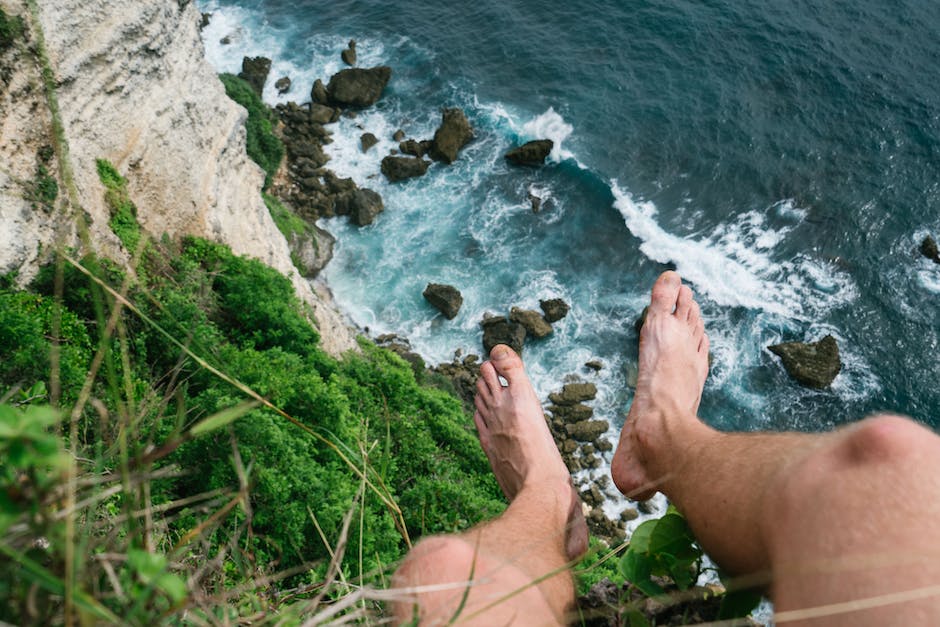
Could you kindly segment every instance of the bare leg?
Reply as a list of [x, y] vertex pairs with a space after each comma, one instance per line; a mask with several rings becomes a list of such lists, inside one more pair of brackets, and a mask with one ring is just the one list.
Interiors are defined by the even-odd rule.
[[[565, 565], [585, 552], [587, 545], [587, 530], [578, 496], [547, 427], [540, 404], [517, 355], [506, 346], [496, 346], [481, 370], [474, 417], [481, 441], [499, 484], [512, 503], [500, 517], [460, 535], [427, 538], [413, 548], [392, 580], [395, 588], [431, 587], [445, 585], [445, 589], [428, 590], [394, 605], [393, 610], [398, 621], [408, 621], [417, 613], [422, 625], [447, 623], [460, 608], [458, 623], [489, 625], [521, 624], [532, 625], [560, 624], [574, 597], [573, 583]], [[499, 382], [499, 375], [509, 383], [506, 387]]]
[[896, 417], [879, 416], [829, 434], [725, 434], [701, 424], [695, 415], [707, 367], [707, 342], [693, 297], [675, 273], [667, 272], [654, 285], [649, 315], [641, 333], [638, 387], [611, 468], [617, 488], [633, 497], [645, 497], [653, 490], [661, 490], [683, 511], [702, 546], [721, 566], [734, 573], [759, 573], [767, 577], [780, 621], [816, 619], [826, 625], [940, 624], [940, 438], [909, 420]]

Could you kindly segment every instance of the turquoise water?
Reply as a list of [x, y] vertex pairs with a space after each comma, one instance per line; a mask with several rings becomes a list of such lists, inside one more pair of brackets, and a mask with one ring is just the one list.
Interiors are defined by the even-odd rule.
[[[356, 229], [337, 219], [323, 225], [340, 238], [335, 257], [325, 274], [342, 308], [370, 333], [401, 332], [430, 361], [448, 361], [456, 350], [480, 353], [479, 321], [484, 312], [505, 313], [514, 305], [537, 308], [539, 298], [563, 297], [573, 308], [549, 339], [527, 345], [525, 358], [541, 395], [558, 387], [566, 374], [577, 373], [600, 384], [596, 412], [619, 426], [632, 393], [629, 383], [636, 357], [634, 322], [659, 271], [674, 266], [690, 283], [702, 305], [713, 348], [713, 366], [700, 414], [718, 428], [818, 430], [851, 421], [877, 410], [901, 411], [936, 427], [940, 418], [940, 267], [917, 255], [916, 246], [927, 232], [940, 237], [940, 80], [940, 2], [611, 2], [477, 1], [468, 6], [416, 0], [405, 3], [238, 1], [208, 0], [200, 8], [216, 12], [204, 34], [209, 59], [221, 71], [238, 71], [243, 54], [263, 54], [275, 60], [266, 100], [306, 102], [312, 82], [342, 69], [339, 53], [351, 37], [357, 39], [360, 65], [389, 64], [395, 73], [384, 97], [374, 108], [336, 125], [330, 168], [384, 195], [386, 210], [371, 227]], [[453, 166], [434, 165], [424, 178], [388, 185], [377, 168], [399, 127], [418, 140], [432, 136], [443, 106], [461, 106], [475, 127], [476, 137]], [[811, 391], [792, 382], [765, 346], [783, 340], [816, 340], [829, 332], [838, 339], [845, 367], [829, 391]], [[545, 136], [557, 142], [549, 164], [540, 170], [510, 168], [501, 155], [518, 142]], [[462, 290], [466, 302], [455, 321], [443, 320], [420, 296], [429, 281], [452, 283]], [[360, 154], [357, 138], [367, 130], [382, 140], [369, 154]], [[294, 79], [293, 91], [279, 98], [271, 85], [282, 74]], [[543, 199], [543, 211], [533, 214], [527, 197], [530, 191]], [[607, 365], [597, 376], [582, 367], [591, 358]]]

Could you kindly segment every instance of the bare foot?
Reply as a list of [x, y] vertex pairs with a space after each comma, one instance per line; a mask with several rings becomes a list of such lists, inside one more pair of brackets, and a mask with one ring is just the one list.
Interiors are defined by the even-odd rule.
[[619, 490], [629, 497], [638, 500], [649, 499], [663, 478], [650, 473], [650, 463], [657, 444], [667, 432], [684, 421], [697, 420], [696, 415], [708, 369], [708, 342], [698, 304], [694, 300], [691, 290], [682, 284], [679, 275], [674, 272], [665, 272], [657, 280], [652, 289], [651, 303], [646, 321], [641, 330], [637, 387], [611, 466], [612, 477]]
[[[491, 350], [490, 359], [482, 365], [475, 400], [477, 410], [474, 417], [481, 444], [489, 460], [496, 478], [506, 497], [511, 501], [523, 490], [570, 490], [571, 498], [566, 517], [566, 552], [569, 559], [575, 559], [584, 553], [587, 547], [587, 529], [581, 509], [581, 499], [572, 486], [570, 475], [551, 436], [538, 399], [518, 355], [510, 347], [499, 345]], [[508, 381], [507, 387], [501, 384], [499, 376]]]

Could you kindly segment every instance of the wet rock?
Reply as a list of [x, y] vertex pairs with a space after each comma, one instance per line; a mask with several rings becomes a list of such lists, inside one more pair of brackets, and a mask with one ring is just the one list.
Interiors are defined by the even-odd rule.
[[371, 68], [353, 68], [342, 70], [331, 77], [326, 87], [327, 94], [331, 102], [342, 106], [365, 107], [370, 106], [378, 101], [391, 76], [391, 69], [387, 65]]
[[326, 88], [321, 79], [316, 79], [311, 90], [311, 102], [316, 104], [325, 105], [329, 104], [329, 96]]
[[540, 211], [542, 203], [542, 199], [531, 191], [528, 191], [527, 198], [529, 199], [531, 208], [533, 213], [537, 213]]
[[398, 129], [393, 135], [393, 140], [397, 142], [401, 142], [405, 139], [406, 135], [404, 131], [400, 129]]
[[378, 143], [378, 139], [373, 133], [366, 132], [361, 135], [360, 139], [360, 143], [362, 152], [367, 152], [374, 146]]
[[401, 153], [419, 157], [425, 156], [427, 149], [423, 142], [419, 142], [413, 139], [409, 139], [399, 143], [399, 150]]
[[212, 16], [212, 12], [203, 12], [200, 16], [199, 30], [202, 30], [209, 25]]
[[540, 306], [544, 313], [545, 320], [550, 323], [554, 323], [563, 318], [568, 314], [570, 307], [564, 300], [556, 298], [557, 299], [540, 300]]
[[578, 443], [574, 440], [568, 439], [563, 442], [562, 448], [562, 452], [567, 453], [565, 454], [570, 454], [577, 450], [579, 447]]
[[526, 332], [525, 327], [502, 316], [493, 316], [484, 319], [481, 324], [483, 328], [483, 345], [486, 356], [498, 344], [506, 344], [518, 353], [522, 353]]
[[352, 198], [349, 207], [349, 213], [351, 221], [358, 226], [365, 226], [371, 224], [374, 220], [376, 216], [384, 210], [384, 204], [380, 195], [374, 191], [369, 189], [358, 189], [352, 193]]
[[586, 368], [595, 372], [598, 372], [603, 369], [603, 362], [599, 360], [590, 360], [584, 364]]
[[579, 404], [569, 405], [563, 406], [551, 405], [546, 409], [554, 416], [560, 418], [566, 422], [577, 422], [589, 419], [593, 416], [593, 409], [587, 405]]
[[583, 455], [591, 455], [595, 453], [595, 446], [590, 443], [586, 443], [581, 446], [581, 450]]
[[613, 450], [613, 445], [610, 441], [605, 438], [600, 438], [595, 441], [595, 445], [600, 452], [608, 452]]
[[328, 232], [312, 224], [308, 224], [309, 230], [303, 233], [292, 233], [288, 241], [292, 256], [298, 269], [305, 278], [314, 278], [325, 267], [332, 257], [335, 238]]
[[311, 103], [309, 111], [309, 118], [310, 122], [321, 125], [335, 122], [338, 118], [339, 114], [338, 110], [332, 107], [315, 103]]
[[567, 383], [562, 388], [561, 392], [549, 394], [549, 400], [556, 405], [573, 405], [596, 398], [597, 390], [596, 386], [592, 383], [584, 382]]
[[609, 423], [605, 420], [584, 420], [571, 424], [567, 424], [565, 428], [569, 436], [574, 439], [584, 442], [590, 442], [596, 440], [609, 429]]
[[780, 357], [784, 367], [790, 376], [805, 386], [820, 389], [828, 387], [840, 371], [842, 366], [836, 341], [830, 334], [818, 341], [813, 343], [791, 342], [768, 346], [769, 350]]
[[919, 249], [922, 255], [927, 258], [930, 259], [936, 263], [940, 264], [940, 250], [938, 247], [937, 243], [932, 237], [928, 235], [923, 240], [920, 245]]
[[580, 471], [582, 468], [579, 460], [574, 458], [568, 458], [564, 460], [569, 472], [574, 473]]
[[227, 36], [222, 37], [219, 42], [222, 45], [230, 45], [232, 42], [232, 37], [229, 35], [225, 35]]
[[552, 326], [544, 319], [542, 315], [535, 311], [521, 309], [517, 307], [512, 307], [510, 314], [510, 320], [521, 324], [525, 327], [527, 334], [537, 339], [543, 338], [552, 333]]
[[472, 129], [463, 111], [458, 108], [448, 108], [443, 111], [441, 124], [435, 133], [429, 155], [435, 160], [442, 161], [449, 164], [456, 160], [459, 150], [465, 146], [473, 137]]
[[242, 69], [238, 76], [247, 82], [256, 93], [257, 95], [262, 96], [263, 88], [271, 68], [271, 60], [265, 57], [244, 57], [242, 63]]
[[512, 163], [516, 165], [537, 166], [542, 165], [553, 148], [553, 141], [548, 139], [541, 139], [528, 142], [518, 147], [512, 149], [505, 154], [505, 158]]
[[290, 90], [292, 82], [290, 78], [285, 76], [276, 80], [274, 85], [279, 95], [285, 94]]
[[631, 508], [627, 508], [621, 512], [620, 517], [621, 521], [628, 522], [634, 520], [639, 517], [639, 512], [635, 509]]
[[341, 58], [346, 65], [355, 66], [357, 61], [356, 44], [355, 40], [349, 40], [348, 47], [341, 52]]
[[462, 295], [458, 289], [450, 285], [433, 283], [429, 283], [423, 292], [424, 298], [432, 305], [436, 308], [448, 319], [453, 319], [458, 313], [463, 301]]
[[381, 163], [381, 171], [389, 181], [395, 182], [424, 175], [431, 163], [417, 157], [385, 156]]

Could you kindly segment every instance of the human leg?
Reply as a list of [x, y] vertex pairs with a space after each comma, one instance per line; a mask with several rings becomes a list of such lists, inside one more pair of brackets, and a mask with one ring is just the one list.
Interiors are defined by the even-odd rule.
[[[889, 582], [903, 581], [908, 590], [940, 583], [937, 549], [940, 526], [940, 439], [922, 427], [900, 418], [878, 418], [829, 434], [766, 433], [750, 434], [719, 433], [700, 422], [695, 415], [707, 367], [707, 342], [696, 305], [676, 273], [665, 273], [654, 285], [649, 315], [641, 333], [638, 387], [611, 467], [615, 483], [626, 495], [646, 499], [653, 490], [662, 490], [685, 515], [703, 548], [724, 568], [734, 573], [758, 573], [766, 577], [778, 609], [788, 611], [901, 591]], [[940, 604], [935, 597], [889, 610], [915, 623]], [[886, 624], [876, 611], [869, 611], [862, 620], [857, 614], [828, 615], [825, 624], [833, 624], [843, 616], [847, 624]], [[910, 571], [914, 550], [919, 545], [931, 557]], [[903, 565], [884, 562], [884, 553], [910, 557]], [[836, 564], [857, 566], [854, 572], [830, 573]], [[859, 570], [866, 557], [879, 564]], [[881, 502], [875, 508], [867, 505], [874, 498]]]
[[[460, 608], [460, 622], [483, 624], [559, 624], [574, 598], [573, 582], [565, 566], [586, 550], [587, 532], [577, 493], [572, 488], [570, 477], [547, 428], [540, 404], [517, 355], [503, 345], [492, 350], [491, 360], [482, 366], [474, 417], [482, 444], [498, 481], [511, 504], [501, 516], [462, 534], [429, 538], [414, 546], [393, 579], [395, 588], [426, 588], [392, 607], [397, 619], [405, 622], [417, 611], [422, 624], [447, 623]], [[503, 387], [498, 377], [503, 377], [509, 384]]]

